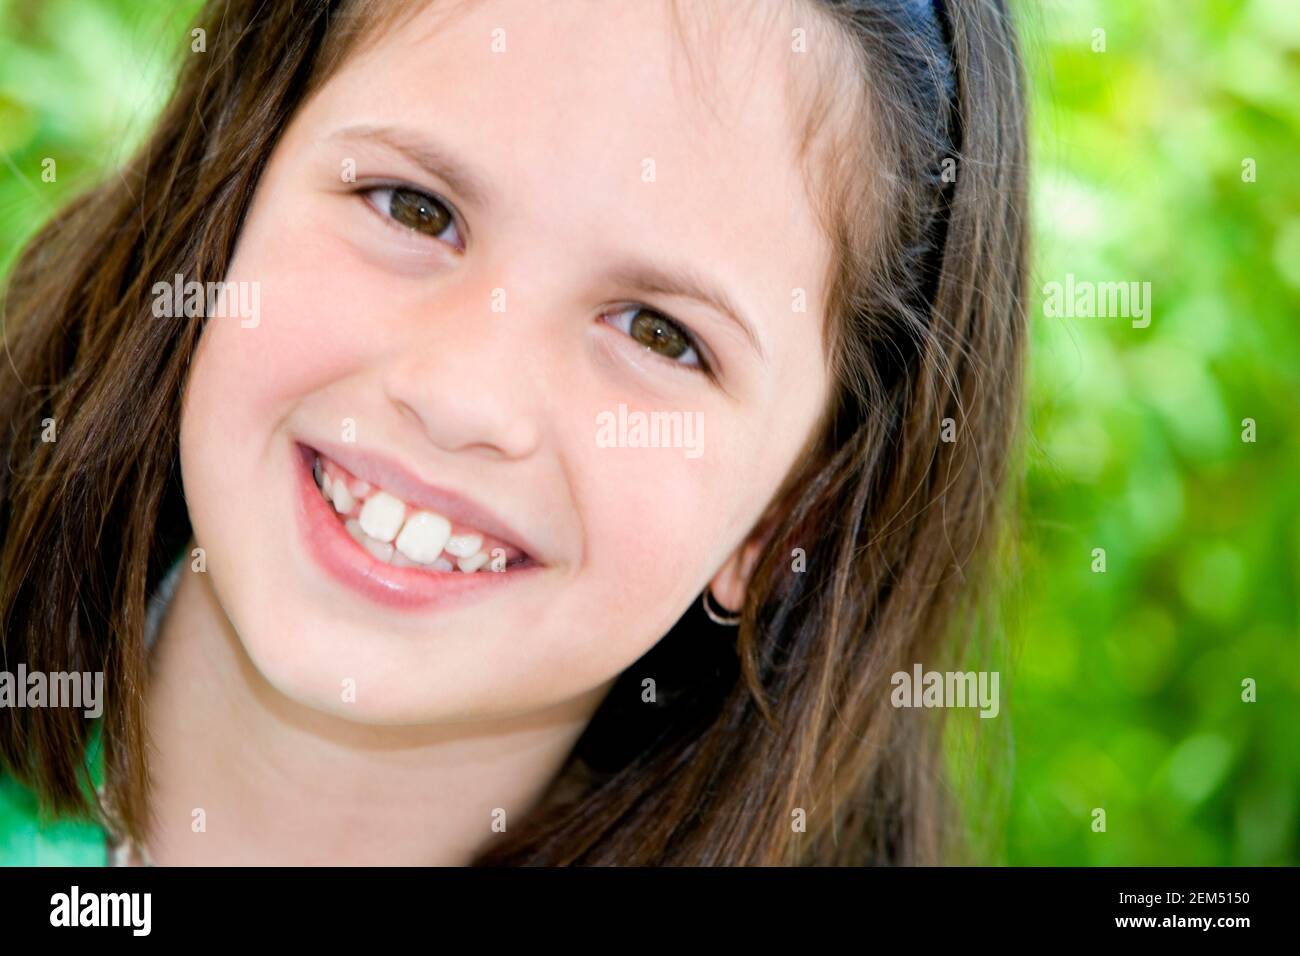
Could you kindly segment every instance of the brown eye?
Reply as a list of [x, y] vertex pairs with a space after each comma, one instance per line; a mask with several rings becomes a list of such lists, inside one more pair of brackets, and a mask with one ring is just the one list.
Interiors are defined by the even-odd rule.
[[389, 204], [389, 214], [399, 223], [410, 228], [427, 234], [436, 238], [442, 234], [453, 221], [445, 206], [428, 196], [408, 189], [393, 188], [391, 192], [391, 198]]
[[668, 358], [677, 359], [690, 348], [690, 343], [682, 332], [675, 324], [663, 317], [643, 309], [638, 309], [630, 325], [630, 334], [645, 346]]
[[384, 186], [365, 190], [362, 194], [368, 203], [381, 215], [388, 219], [397, 227], [447, 242], [458, 250], [463, 248], [454, 216], [446, 204], [419, 190], [397, 186]]
[[676, 322], [643, 306], [630, 306], [604, 316], [605, 321], [621, 330], [649, 350], [677, 364], [705, 370], [704, 364], [691, 335]]

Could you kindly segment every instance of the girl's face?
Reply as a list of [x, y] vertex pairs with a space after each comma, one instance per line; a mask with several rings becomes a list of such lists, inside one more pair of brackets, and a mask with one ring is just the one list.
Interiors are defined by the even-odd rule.
[[797, 160], [798, 93], [813, 76], [812, 54], [792, 51], [792, 31], [810, 24], [732, 3], [689, 7], [694, 22], [705, 12], [713, 35], [686, 56], [667, 3], [477, 2], [422, 10], [349, 59], [294, 117], [263, 173], [226, 279], [246, 311], [208, 320], [185, 393], [181, 453], [188, 509], [214, 592], [254, 665], [271, 684], [299, 703], [368, 723], [421, 723], [526, 714], [598, 692], [660, 639], [712, 580], [719, 605], [739, 607], [752, 548], [745, 540], [808, 439], [829, 391], [820, 326], [829, 247], [816, 222]]

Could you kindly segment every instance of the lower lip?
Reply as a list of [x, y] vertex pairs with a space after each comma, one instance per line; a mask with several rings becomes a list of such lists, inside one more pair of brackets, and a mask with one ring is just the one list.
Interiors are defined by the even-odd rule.
[[305, 446], [295, 445], [294, 467], [298, 496], [298, 521], [307, 550], [317, 565], [336, 581], [369, 600], [387, 607], [412, 610], [448, 606], [487, 596], [540, 570], [538, 565], [532, 564], [502, 572], [480, 571], [472, 573], [427, 571], [396, 567], [377, 560], [347, 532], [331, 505], [326, 502], [312, 475], [315, 453]]

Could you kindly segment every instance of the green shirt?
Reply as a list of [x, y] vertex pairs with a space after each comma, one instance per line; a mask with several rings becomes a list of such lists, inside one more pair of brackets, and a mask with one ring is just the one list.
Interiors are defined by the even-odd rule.
[[[12, 777], [0, 772], [0, 866], [106, 866], [108, 862], [108, 833], [97, 821], [72, 817], [50, 818], [41, 812], [35, 794]], [[100, 722], [96, 719], [87, 752], [90, 757], [91, 778], [96, 788], [103, 784], [102, 750], [100, 744]]]

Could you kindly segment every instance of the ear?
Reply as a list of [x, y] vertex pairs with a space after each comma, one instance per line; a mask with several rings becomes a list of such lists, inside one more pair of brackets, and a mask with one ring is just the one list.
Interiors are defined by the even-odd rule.
[[714, 604], [724, 613], [738, 613], [743, 606], [750, 578], [756, 565], [762, 549], [766, 543], [767, 534], [753, 534], [732, 553], [710, 582]]

